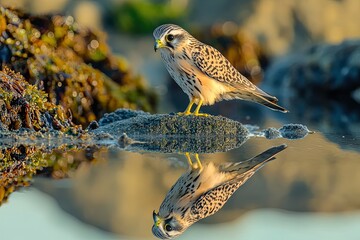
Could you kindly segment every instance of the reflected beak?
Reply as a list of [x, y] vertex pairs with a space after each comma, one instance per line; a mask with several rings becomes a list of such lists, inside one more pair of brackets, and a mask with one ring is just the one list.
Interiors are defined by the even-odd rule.
[[155, 53], [159, 47], [160, 48], [164, 47], [164, 46], [160, 39], [158, 39], [155, 41], [154, 48]]
[[158, 213], [157, 215], [154, 209], [153, 214], [153, 218], [154, 224], [157, 228], [159, 226], [162, 221], [162, 220], [158, 215]]

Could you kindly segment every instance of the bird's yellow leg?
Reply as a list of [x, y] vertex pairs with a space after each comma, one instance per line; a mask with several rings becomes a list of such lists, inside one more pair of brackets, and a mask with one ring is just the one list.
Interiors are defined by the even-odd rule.
[[199, 111], [203, 103], [203, 100], [201, 99], [199, 99], [198, 104], [194, 112], [192, 113], [196, 116], [202, 116], [207, 117], [208, 115], [209, 114], [199, 113]]
[[193, 168], [193, 165], [189, 152], [186, 152], [185, 155], [187, 159], [188, 163], [191, 168]]
[[183, 112], [177, 113], [180, 115], [190, 115], [191, 113], [191, 109], [193, 105], [195, 102], [195, 98], [192, 98], [187, 107], [185, 111]]
[[196, 164], [193, 163], [191, 159], [190, 153], [189, 152], [185, 152], [185, 156], [188, 162], [188, 163], [192, 170], [202, 170], [202, 166], [201, 162], [199, 158], [199, 155], [197, 153], [195, 154]]
[[197, 163], [197, 167], [200, 171], [202, 169], [202, 165], [200, 160], [199, 157], [199, 153], [198, 155], [196, 152], [195, 157]]
[[196, 164], [193, 163], [191, 159], [190, 153], [189, 152], [185, 152], [185, 155], [187, 159], [188, 163], [192, 170], [200, 170], [202, 169], [202, 165], [198, 154], [195, 154]]

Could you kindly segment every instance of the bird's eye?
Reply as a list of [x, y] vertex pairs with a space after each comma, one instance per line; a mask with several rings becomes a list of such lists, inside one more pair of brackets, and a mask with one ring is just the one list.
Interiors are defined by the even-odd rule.
[[175, 37], [173, 36], [175, 35], [169, 34], [167, 35], [166, 36], [166, 41], [169, 42], [173, 41]]
[[165, 225], [165, 230], [167, 231], [171, 231], [174, 229], [168, 224]]

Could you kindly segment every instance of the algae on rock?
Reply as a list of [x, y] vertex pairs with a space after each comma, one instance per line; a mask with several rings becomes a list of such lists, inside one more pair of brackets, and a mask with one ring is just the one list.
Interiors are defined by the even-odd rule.
[[71, 110], [74, 122], [86, 125], [92, 121], [99, 118], [106, 112], [111, 112], [118, 108], [123, 107], [153, 111], [156, 101], [155, 93], [147, 87], [143, 78], [133, 75], [123, 60], [114, 57], [110, 52], [103, 33], [91, 31], [78, 25], [71, 16], [50, 15], [40, 16], [33, 16], [18, 11], [0, 7], [0, 28], [1, 32], [0, 39], [0, 59], [2, 66], [6, 66], [23, 75], [28, 82], [45, 91], [48, 95], [48, 100], [54, 104], [62, 105], [65, 111]]
[[[114, 112], [105, 115], [100, 119], [98, 128], [88, 130], [90, 134], [97, 136], [101, 136], [101, 134], [107, 134], [119, 140], [119, 145], [128, 150], [159, 152], [168, 153], [183, 152], [202, 153], [225, 152], [231, 149], [239, 147], [249, 139], [249, 130], [241, 123], [224, 117], [218, 116], [199, 117], [191, 115], [187, 116], [183, 116], [166, 114], [151, 114], [141, 111], [135, 111], [127, 109], [119, 109]], [[130, 137], [130, 144], [126, 144], [123, 133]]]
[[71, 116], [60, 105], [56, 105], [47, 101], [47, 94], [43, 91], [39, 90], [36, 86], [30, 84], [18, 73], [16, 73], [5, 66], [3, 71], [0, 71], [0, 125], [1, 123], [0, 130], [10, 131], [17, 130], [21, 128], [31, 129], [37, 131], [48, 131], [53, 129], [75, 134], [82, 128], [72, 123]]

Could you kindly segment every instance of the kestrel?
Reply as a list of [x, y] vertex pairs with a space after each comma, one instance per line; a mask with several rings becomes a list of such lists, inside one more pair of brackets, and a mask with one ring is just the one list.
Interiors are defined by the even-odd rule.
[[[185, 111], [180, 114], [185, 115], [193, 114], [197, 116], [207, 116], [199, 112], [201, 105], [212, 105], [216, 102], [223, 100], [240, 99], [254, 102], [265, 105], [273, 110], [284, 112], [289, 112], [277, 104], [277, 98], [268, 94], [256, 86], [236, 70], [226, 58], [216, 49], [199, 41], [179, 26], [171, 24], [165, 24], [156, 28], [153, 33], [155, 40], [154, 51], [160, 50], [161, 57], [170, 75], [181, 88], [189, 97], [190, 102]], [[191, 110], [194, 103], [198, 105], [192, 114]]]
[[275, 159], [274, 155], [285, 149], [287, 145], [281, 145], [269, 149], [261, 154], [246, 161], [235, 163], [229, 163], [216, 165], [211, 162], [202, 166], [196, 154], [197, 163], [192, 163], [188, 154], [187, 155], [190, 165], [190, 169], [180, 177], [174, 185], [170, 189], [161, 205], [158, 213], [153, 212], [153, 216], [154, 224], [151, 230], [155, 236], [162, 239], [171, 239], [176, 237], [183, 233], [189, 226], [198, 221], [215, 213], [220, 210], [236, 190], [243, 184], [259, 169], [268, 162]]

